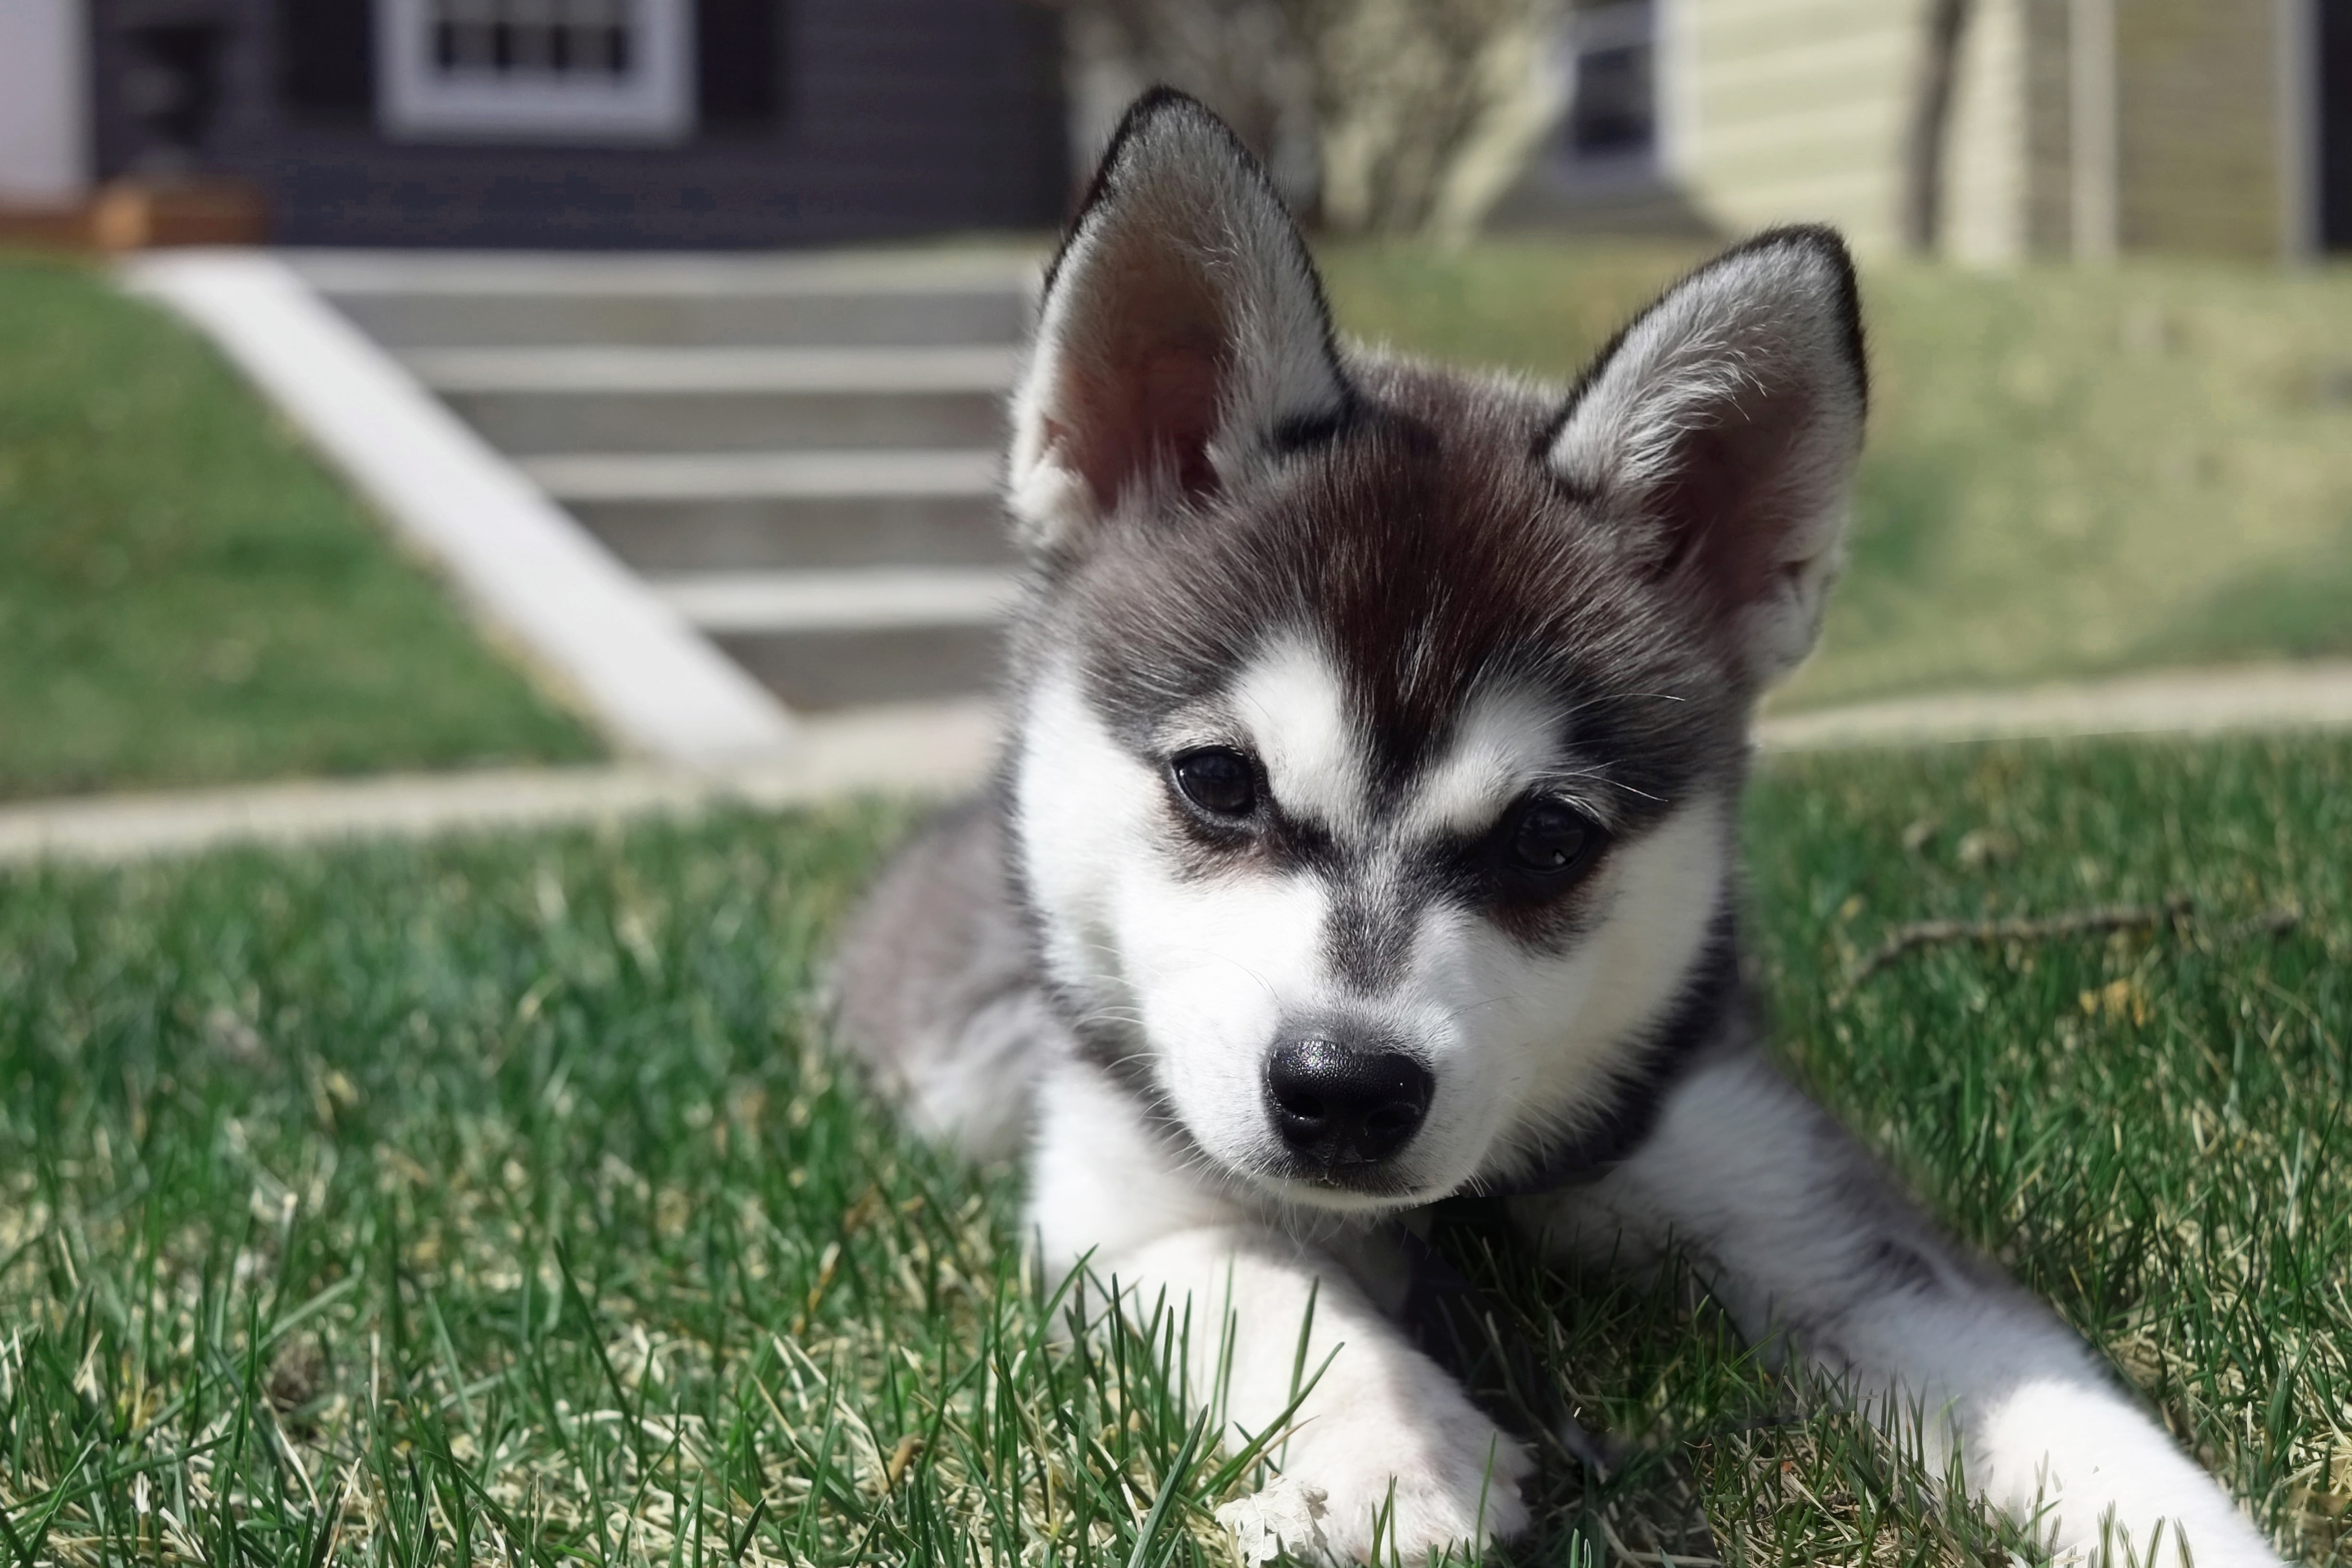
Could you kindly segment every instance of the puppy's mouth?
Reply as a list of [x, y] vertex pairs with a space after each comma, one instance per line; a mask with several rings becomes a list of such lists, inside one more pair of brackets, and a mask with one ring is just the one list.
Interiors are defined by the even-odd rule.
[[1391, 1212], [1436, 1201], [1446, 1194], [1433, 1188], [1405, 1162], [1339, 1161], [1326, 1163], [1285, 1154], [1253, 1162], [1243, 1173], [1251, 1182], [1286, 1202], [1302, 1206], [1351, 1214]]

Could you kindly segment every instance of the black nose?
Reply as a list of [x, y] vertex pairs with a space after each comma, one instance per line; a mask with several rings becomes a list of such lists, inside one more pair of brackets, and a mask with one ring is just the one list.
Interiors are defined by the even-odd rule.
[[1412, 1057], [1393, 1049], [1356, 1047], [1329, 1038], [1311, 1037], [1285, 1041], [1277, 1046], [1266, 1067], [1266, 1089], [1272, 1117], [1284, 1141], [1293, 1152], [1324, 1168], [1382, 1161], [1409, 1142], [1423, 1123], [1435, 1086], [1431, 1072]]

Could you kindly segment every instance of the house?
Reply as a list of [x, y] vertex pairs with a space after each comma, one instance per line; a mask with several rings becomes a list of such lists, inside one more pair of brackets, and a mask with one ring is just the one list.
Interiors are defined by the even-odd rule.
[[[294, 244], [714, 247], [817, 244], [929, 232], [1050, 227], [1065, 211], [1073, 165], [1058, 16], [1033, 0], [7, 0], [0, 7], [0, 204], [57, 198], [113, 177], [223, 176], [261, 197], [274, 239]], [[2352, 5], [2344, 0], [1569, 0], [1555, 76], [1567, 108], [1500, 217], [1511, 222], [1731, 234], [1796, 218], [1837, 222], [1865, 252], [1895, 250], [1920, 230], [1919, 124], [1935, 17], [1959, 17], [1929, 212], [1938, 249], [1979, 262], [2152, 251], [2272, 257], [2352, 247]]]
[[1055, 17], [1021, 0], [8, 0], [0, 8], [0, 201], [68, 201], [93, 184], [129, 175], [152, 184], [218, 180], [259, 194], [273, 240], [292, 245], [739, 247], [815, 244], [924, 233], [1051, 226], [1064, 213], [1069, 184]]
[[[1961, 6], [1935, 227], [1946, 252], [1979, 262], [2152, 251], [2256, 257], [2352, 247], [2352, 7], [2338, 0], [1973, 0]], [[1899, 248], [1912, 188], [1907, 162], [1937, 0], [1577, 0], [1567, 23], [1562, 65], [1569, 110], [1514, 205], [1517, 217], [1600, 226], [1699, 227], [1737, 234], [1779, 220], [1837, 222], [1865, 252]]]

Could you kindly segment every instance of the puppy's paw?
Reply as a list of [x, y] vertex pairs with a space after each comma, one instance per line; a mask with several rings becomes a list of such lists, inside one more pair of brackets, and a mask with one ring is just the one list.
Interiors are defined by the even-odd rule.
[[1448, 1547], [1466, 1557], [1486, 1540], [1516, 1536], [1529, 1521], [1519, 1484], [1533, 1468], [1525, 1451], [1471, 1405], [1465, 1394], [1432, 1369], [1433, 1375], [1408, 1397], [1327, 1411], [1302, 1424], [1288, 1443], [1280, 1484], [1304, 1509], [1284, 1502], [1284, 1515], [1313, 1528], [1313, 1542], [1282, 1537], [1295, 1556], [1337, 1563], [1419, 1563]]
[[2278, 1553], [2215, 1482], [2178, 1450], [2162, 1431], [2109, 1387], [2082, 1380], [2039, 1379], [2023, 1383], [1984, 1410], [1971, 1436], [1969, 1479], [2041, 1537], [2054, 1562], [2103, 1568], [2279, 1568]]

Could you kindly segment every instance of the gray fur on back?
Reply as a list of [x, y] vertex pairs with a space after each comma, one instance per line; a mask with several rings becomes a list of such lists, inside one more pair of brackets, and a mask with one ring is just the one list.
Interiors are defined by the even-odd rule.
[[918, 1132], [950, 1143], [974, 1160], [994, 1160], [1018, 1153], [1026, 1128], [1031, 1090], [1039, 1065], [1065, 1031], [1039, 987], [1029, 933], [1008, 883], [1002, 807], [992, 793], [944, 814], [896, 855], [852, 920], [835, 958], [840, 1041], [859, 1058]]

